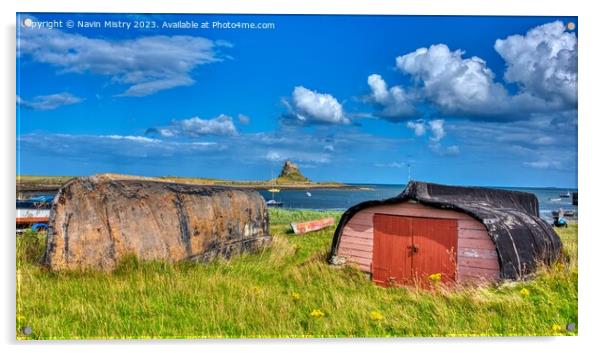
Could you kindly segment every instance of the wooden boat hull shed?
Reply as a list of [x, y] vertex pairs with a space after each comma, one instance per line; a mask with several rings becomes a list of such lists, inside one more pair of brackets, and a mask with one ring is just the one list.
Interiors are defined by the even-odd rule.
[[334, 236], [329, 259], [332, 264], [351, 263], [370, 274], [375, 282], [386, 285], [392, 282], [404, 284], [428, 280], [429, 276], [439, 274], [442, 281], [463, 283], [525, 278], [535, 271], [539, 263], [550, 264], [558, 259], [562, 245], [559, 238], [550, 225], [539, 218], [538, 201], [534, 195], [527, 193], [484, 188], [459, 187], [411, 181], [399, 196], [390, 199], [365, 202], [352, 207], [343, 214]]

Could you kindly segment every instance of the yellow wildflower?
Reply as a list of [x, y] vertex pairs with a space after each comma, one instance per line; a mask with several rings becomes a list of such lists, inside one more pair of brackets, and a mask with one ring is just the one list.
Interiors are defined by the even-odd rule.
[[297, 301], [300, 300], [300, 294], [297, 292], [293, 292], [291, 295], [291, 297], [293, 301]]
[[522, 290], [521, 288], [520, 294], [524, 297], [525, 297], [529, 296], [530, 292], [527, 288], [523, 288]]
[[324, 312], [319, 309], [315, 309], [311, 311], [310, 316], [314, 317], [315, 318], [320, 318], [324, 316], [325, 316]]
[[441, 273], [435, 273], [428, 276], [428, 279], [434, 283], [437, 283], [441, 281]]
[[384, 319], [384, 315], [380, 312], [376, 310], [370, 312], [370, 316], [371, 320], [376, 321], [380, 321]]
[[558, 333], [562, 330], [562, 326], [558, 324], [553, 324], [552, 326], [552, 330], [554, 333]]

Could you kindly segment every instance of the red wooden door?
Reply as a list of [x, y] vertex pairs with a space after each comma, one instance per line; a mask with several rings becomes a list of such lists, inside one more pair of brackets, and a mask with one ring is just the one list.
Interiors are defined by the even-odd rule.
[[412, 234], [415, 251], [412, 257], [412, 267], [415, 280], [419, 283], [429, 283], [429, 275], [441, 273], [441, 281], [447, 283], [455, 281], [456, 274], [457, 232], [457, 221], [447, 219], [412, 218]]
[[411, 264], [411, 247], [412, 243], [411, 228], [411, 219], [406, 217], [402, 217], [379, 214], [375, 214], [373, 218], [374, 239], [373, 250], [372, 275], [373, 281], [379, 284], [387, 286], [395, 283], [405, 283], [410, 280], [412, 275]]
[[427, 283], [429, 275], [440, 273], [442, 282], [454, 281], [456, 276], [457, 220], [408, 217], [379, 214], [375, 214], [373, 218], [374, 239], [372, 267], [372, 277], [374, 282], [383, 285], [415, 283]]

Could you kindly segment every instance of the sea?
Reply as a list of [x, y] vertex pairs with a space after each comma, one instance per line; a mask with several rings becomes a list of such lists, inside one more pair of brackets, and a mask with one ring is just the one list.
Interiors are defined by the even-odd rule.
[[[274, 199], [282, 203], [282, 208], [291, 209], [330, 210], [343, 211], [361, 202], [372, 200], [380, 200], [390, 198], [399, 195], [406, 185], [378, 184], [348, 184], [356, 188], [342, 189], [303, 189], [287, 190], [283, 189], [279, 192], [273, 194], [265, 190], [259, 190], [260, 194], [267, 200]], [[527, 192], [535, 194], [539, 201], [540, 211], [540, 217], [551, 223], [553, 219], [552, 212], [561, 209], [565, 211], [574, 211], [577, 216], [577, 207], [572, 205], [572, 198], [560, 198], [561, 194], [577, 192], [577, 189], [555, 188], [556, 187], [529, 188], [525, 187], [517, 188], [494, 187], [501, 189]], [[31, 193], [28, 197], [44, 195], [48, 193]]]
[[[280, 207], [291, 209], [332, 210], [345, 210], [354, 205], [364, 201], [385, 199], [399, 195], [405, 187], [405, 185], [361, 184], [349, 184], [358, 187], [355, 189], [332, 189], [282, 190], [277, 193], [273, 193], [263, 190], [259, 191], [266, 200], [274, 199], [284, 204]], [[573, 193], [578, 189], [551, 188], [526, 188], [528, 187], [515, 188], [495, 187], [501, 189], [527, 192], [535, 194], [539, 201], [540, 211], [540, 217], [551, 223], [553, 219], [552, 212], [560, 209], [577, 212], [577, 207], [572, 205], [572, 198], [561, 198], [560, 194]]]

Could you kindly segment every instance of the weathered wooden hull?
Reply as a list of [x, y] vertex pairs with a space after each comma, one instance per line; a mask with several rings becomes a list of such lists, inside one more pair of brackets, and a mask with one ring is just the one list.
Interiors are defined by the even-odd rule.
[[255, 191], [141, 180], [118, 180], [104, 175], [74, 179], [63, 186], [54, 201], [50, 216], [48, 240], [44, 261], [53, 270], [92, 268], [102, 270], [112, 270], [125, 256], [133, 255], [143, 260], [161, 260], [171, 262], [185, 260], [207, 261], [219, 256], [228, 257], [239, 253], [259, 250], [270, 243], [268, 212], [263, 198]]

